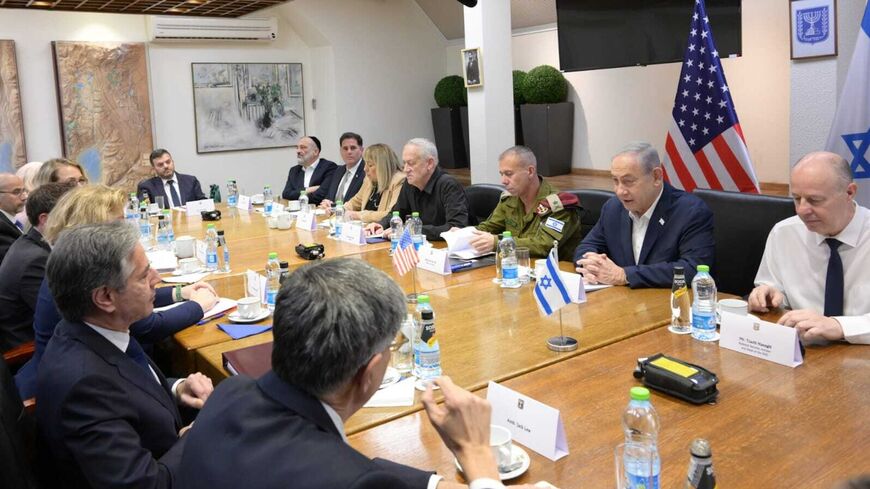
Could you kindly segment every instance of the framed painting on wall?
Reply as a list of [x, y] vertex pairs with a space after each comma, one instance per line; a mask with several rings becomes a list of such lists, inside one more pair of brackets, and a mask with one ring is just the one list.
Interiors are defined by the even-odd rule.
[[837, 55], [837, 23], [836, 0], [790, 0], [790, 15], [791, 59], [803, 59]]
[[302, 63], [191, 63], [194, 99], [197, 153], [203, 153], [296, 146], [305, 132]]
[[471, 48], [461, 50], [463, 65], [463, 76], [465, 83], [465, 87], [482, 87], [483, 85], [481, 63], [481, 57], [480, 48]]
[[8, 40], [0, 40], [0, 172], [15, 173], [16, 169], [27, 163], [20, 95], [20, 90], [14, 41]]

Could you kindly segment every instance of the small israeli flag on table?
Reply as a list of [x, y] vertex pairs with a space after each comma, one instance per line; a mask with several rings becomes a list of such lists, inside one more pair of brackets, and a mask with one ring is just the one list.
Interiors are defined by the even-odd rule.
[[559, 272], [558, 261], [555, 247], [548, 255], [546, 268], [541, 277], [537, 277], [537, 279], [534, 291], [535, 298], [540, 310], [547, 315], [551, 315], [572, 301]]

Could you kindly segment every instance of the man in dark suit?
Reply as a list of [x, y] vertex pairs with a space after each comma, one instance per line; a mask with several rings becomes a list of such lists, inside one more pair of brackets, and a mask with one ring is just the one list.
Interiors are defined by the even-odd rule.
[[359, 191], [365, 178], [364, 163], [362, 158], [363, 148], [363, 141], [361, 135], [350, 132], [346, 132], [340, 136], [340, 152], [345, 165], [335, 170], [332, 174], [328, 186], [325, 182], [314, 194], [314, 198], [320, 201], [320, 206], [329, 209], [336, 202], [340, 200], [346, 203]]
[[24, 187], [24, 183], [22, 179], [14, 174], [2, 173], [0, 176], [0, 263], [1, 263], [12, 244], [23, 234], [23, 224], [15, 221], [15, 215], [20, 212], [24, 208], [28, 194]]
[[[338, 258], [299, 268], [283, 285], [278, 295], [274, 317], [273, 370], [256, 380], [239, 375], [222, 382], [200, 414], [187, 439], [177, 483], [187, 489], [235, 489], [240, 487], [313, 489], [454, 487], [459, 486], [426, 472], [379, 459], [370, 459], [347, 444], [342, 424], [368, 401], [380, 386], [390, 359], [390, 345], [407, 310], [403, 292], [389, 276], [361, 260]], [[445, 405], [437, 405], [430, 385], [422, 399], [432, 423], [464, 468], [465, 475], [478, 489], [500, 487], [498, 472], [489, 443], [490, 403], [454, 385], [446, 376], [434, 381], [441, 387]], [[320, 300], [326, 295], [343, 298], [339, 301]]]
[[46, 487], [87, 488], [141, 487], [170, 488], [180, 460], [184, 430], [176, 403], [199, 409], [212, 391], [211, 380], [198, 373], [174, 382], [168, 381], [128, 332], [129, 324], [151, 314], [155, 287], [161, 277], [150, 267], [136, 229], [122, 222], [78, 226], [66, 232], [56, 241], [47, 265], [47, 281], [64, 319], [57, 327], [44, 355], [37, 379], [37, 421], [44, 448], [41, 463], [57, 481], [47, 481]]
[[206, 198], [202, 191], [200, 183], [195, 176], [176, 173], [174, 162], [170, 153], [164, 149], [155, 149], [150, 155], [150, 161], [157, 175], [138, 184], [137, 193], [141, 200], [147, 195], [153, 204], [156, 197], [163, 196], [166, 208], [183, 206], [189, 201], [202, 200]]
[[714, 266], [713, 215], [705, 203], [697, 197], [674, 188], [663, 180], [663, 170], [656, 150], [649, 143], [639, 142], [628, 145], [613, 158], [611, 168], [616, 195], [604, 204], [599, 220], [577, 248], [574, 259], [578, 266], [577, 270], [587, 282], [637, 287], [668, 287], [672, 285], [673, 268], [676, 264], [685, 268], [686, 281], [691, 281], [699, 264]]
[[282, 193], [283, 198], [289, 200], [298, 200], [301, 191], [305, 191], [310, 204], [319, 204], [320, 200], [314, 195], [321, 185], [329, 183], [331, 175], [336, 171], [337, 166], [334, 162], [320, 158], [321, 144], [318, 138], [311, 136], [307, 136], [300, 139], [297, 149], [298, 164], [289, 170], [287, 181]]
[[45, 264], [50, 252], [50, 247], [43, 239], [42, 234], [49, 214], [63, 194], [73, 188], [73, 184], [63, 183], [48, 183], [37, 188], [28, 198], [26, 209], [28, 219], [32, 226], [29, 231], [18, 239], [10, 248], [6, 258], [0, 265], [0, 352], [8, 350], [34, 339], [33, 320], [37, 295], [45, 273]]

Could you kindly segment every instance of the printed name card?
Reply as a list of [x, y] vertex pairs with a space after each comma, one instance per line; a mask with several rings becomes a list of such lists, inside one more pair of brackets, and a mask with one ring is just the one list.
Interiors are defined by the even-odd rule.
[[196, 258], [202, 263], [206, 263], [206, 253], [207, 249], [205, 241], [197, 239], [195, 245], [194, 253]]
[[263, 275], [260, 274], [255, 271], [248, 269], [245, 274], [245, 288], [247, 297], [258, 297], [264, 305], [266, 302], [266, 290], [267, 278]]
[[803, 363], [797, 331], [793, 328], [761, 320], [752, 316], [744, 316], [721, 311], [720, 347], [732, 350], [793, 368]]
[[285, 208], [282, 204], [275, 202], [273, 202], [271, 211], [271, 215], [277, 215], [283, 212]]
[[572, 302], [578, 304], [586, 302], [586, 288], [581, 275], [573, 272], [559, 271], [559, 274], [564, 284]]
[[205, 200], [192, 201], [188, 201], [185, 205], [186, 211], [188, 217], [193, 216], [198, 216], [204, 211], [211, 211], [215, 210], [214, 203], [213, 199], [203, 199]]
[[316, 216], [314, 212], [309, 211], [307, 212], [300, 212], [297, 216], [296, 221], [296, 225], [297, 229], [312, 231], [316, 231], [317, 227], [317, 223]]
[[540, 454], [554, 461], [565, 456], [569, 453], [564, 427], [559, 410], [553, 408], [491, 381], [488, 385], [487, 400], [492, 404], [492, 412], [491, 423], [506, 427], [511, 431], [513, 439]]
[[251, 197], [243, 195], [239, 195], [236, 207], [241, 210], [247, 211], [251, 211], [253, 208]]
[[363, 225], [360, 221], [355, 221], [353, 222], [347, 222], [343, 223], [341, 233], [338, 238], [341, 241], [353, 244], [360, 245], [366, 244], [365, 235], [365, 231]]
[[417, 266], [418, 268], [436, 273], [442, 275], [448, 275], [452, 273], [449, 257], [449, 249], [437, 249], [427, 243], [418, 250], [419, 260]]

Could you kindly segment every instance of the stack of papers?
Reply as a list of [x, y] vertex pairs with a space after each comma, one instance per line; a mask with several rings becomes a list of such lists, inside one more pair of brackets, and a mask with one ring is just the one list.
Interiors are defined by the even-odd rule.
[[468, 260], [495, 253], [491, 251], [479, 253], [471, 246], [470, 242], [474, 235], [475, 227], [466, 227], [455, 231], [449, 231], [441, 233], [441, 237], [443, 237], [447, 243], [449, 256], [458, 258]]
[[152, 268], [162, 272], [175, 270], [177, 267], [177, 259], [175, 255], [172, 251], [164, 250], [158, 250], [156, 251], [147, 251], [146, 254]]
[[414, 404], [415, 392], [414, 384], [416, 379], [412, 376], [387, 387], [378, 390], [363, 407], [392, 407], [411, 406]]

